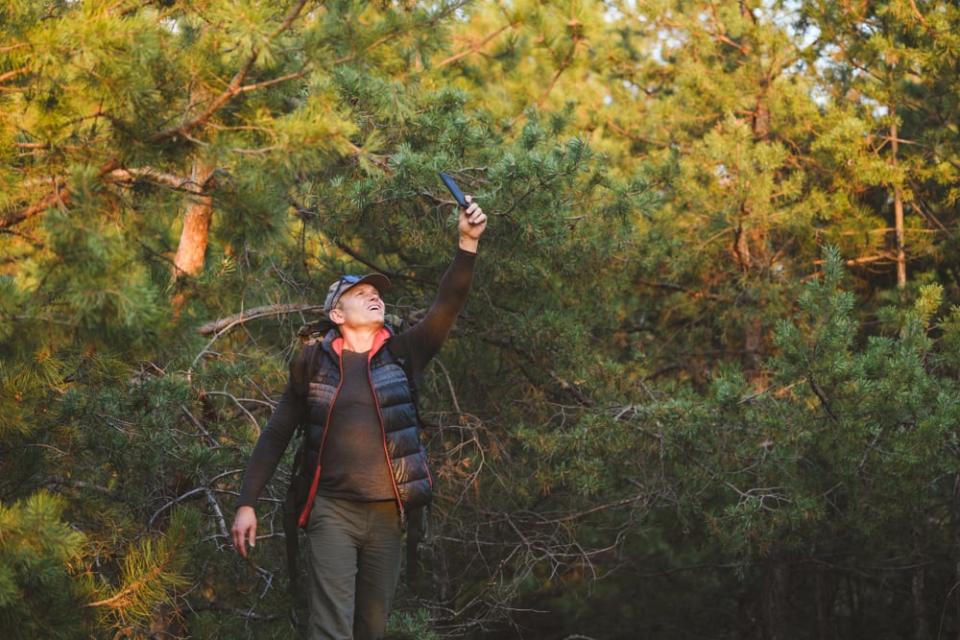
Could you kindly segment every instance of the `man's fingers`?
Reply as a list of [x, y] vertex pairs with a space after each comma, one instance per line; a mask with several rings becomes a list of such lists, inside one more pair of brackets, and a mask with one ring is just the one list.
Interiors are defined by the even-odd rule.
[[487, 217], [482, 211], [472, 215], [469, 219], [470, 223], [475, 225], [480, 224], [486, 221]]
[[232, 535], [234, 547], [235, 547], [240, 555], [245, 558], [247, 554], [245, 546], [245, 540], [242, 532], [235, 528], [231, 531]]
[[256, 546], [256, 524], [254, 524], [248, 528], [249, 541], [250, 547], [253, 548]]
[[478, 204], [474, 202], [469, 205], [465, 210], [465, 212], [468, 216], [473, 214], [480, 209]]

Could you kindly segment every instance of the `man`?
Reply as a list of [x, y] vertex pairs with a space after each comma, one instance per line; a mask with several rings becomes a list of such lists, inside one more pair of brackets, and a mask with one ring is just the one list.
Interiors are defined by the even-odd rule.
[[269, 481], [298, 424], [305, 429], [303, 475], [307, 496], [297, 522], [308, 531], [308, 636], [310, 640], [382, 639], [400, 571], [401, 533], [407, 511], [430, 501], [432, 482], [421, 440], [411, 384], [441, 347], [464, 303], [471, 284], [478, 241], [486, 227], [486, 216], [468, 195], [468, 208], [459, 210], [459, 250], [441, 281], [436, 300], [422, 321], [397, 336], [384, 323], [384, 304], [380, 296], [391, 284], [384, 275], [344, 276], [330, 286], [324, 308], [335, 326], [316, 347], [304, 349], [292, 365], [288, 385], [253, 451], [244, 476], [232, 531], [233, 542], [241, 556], [248, 557], [246, 545], [255, 546], [257, 522], [254, 506], [265, 484]]

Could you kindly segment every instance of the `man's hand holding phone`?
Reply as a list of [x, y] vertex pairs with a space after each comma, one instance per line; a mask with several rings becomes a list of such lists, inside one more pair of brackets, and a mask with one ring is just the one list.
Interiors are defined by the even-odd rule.
[[453, 179], [448, 175], [441, 172], [440, 177], [457, 202], [460, 208], [459, 225], [459, 240], [460, 248], [474, 253], [477, 251], [478, 241], [486, 228], [487, 218], [478, 204], [472, 200], [472, 196], [463, 194]]
[[472, 201], [472, 196], [466, 194], [465, 198], [468, 204], [466, 209], [460, 208], [459, 225], [459, 231], [461, 242], [465, 239], [473, 241], [474, 245], [473, 251], [476, 250], [475, 244], [486, 228], [487, 221], [487, 217], [477, 203]]

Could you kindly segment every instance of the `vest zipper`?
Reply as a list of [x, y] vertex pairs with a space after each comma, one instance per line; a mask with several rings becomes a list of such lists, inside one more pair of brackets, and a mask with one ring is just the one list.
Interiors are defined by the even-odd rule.
[[[340, 376], [337, 387], [329, 406], [325, 420], [323, 434], [320, 445], [314, 475], [305, 505], [298, 520], [298, 527], [305, 527], [312, 509], [314, 499], [317, 491], [322, 470], [322, 454], [329, 431], [330, 421], [333, 409], [343, 384], [343, 368], [342, 355], [338, 353], [338, 361]], [[308, 382], [308, 394], [309, 392], [309, 380]]]
[[406, 515], [405, 510], [396, 481], [394, 470], [389, 453], [386, 438], [384, 421], [379, 401], [374, 387], [370, 365], [373, 355], [372, 353], [367, 364], [368, 381], [377, 413], [380, 426], [384, 451], [392, 486], [395, 496], [399, 511], [401, 529], [405, 528], [406, 522]]

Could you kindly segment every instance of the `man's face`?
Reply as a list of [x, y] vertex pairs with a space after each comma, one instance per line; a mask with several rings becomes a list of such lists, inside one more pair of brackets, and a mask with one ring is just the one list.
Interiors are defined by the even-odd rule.
[[372, 326], [383, 326], [385, 306], [375, 286], [365, 283], [353, 286], [341, 295], [337, 304], [329, 314], [331, 319], [339, 325], [344, 325], [350, 328], [358, 328]]

